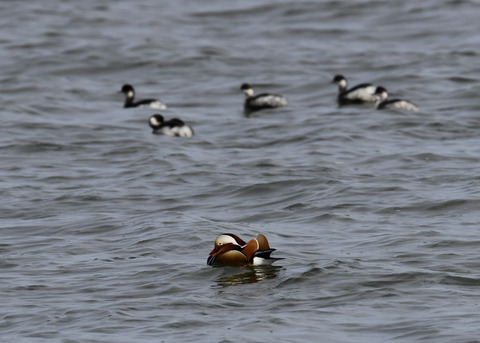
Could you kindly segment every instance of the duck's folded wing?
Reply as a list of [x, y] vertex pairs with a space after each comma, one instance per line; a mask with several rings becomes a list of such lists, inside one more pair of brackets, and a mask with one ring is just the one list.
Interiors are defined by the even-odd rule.
[[269, 243], [267, 239], [263, 234], [259, 234], [257, 237], [257, 240], [259, 244], [259, 250], [266, 250], [270, 249]]

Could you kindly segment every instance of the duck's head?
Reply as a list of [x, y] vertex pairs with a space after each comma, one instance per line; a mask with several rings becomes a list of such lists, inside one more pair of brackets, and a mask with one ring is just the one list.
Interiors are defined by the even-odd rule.
[[347, 87], [347, 82], [346, 78], [342, 75], [340, 74], [336, 74], [338, 75], [335, 75], [332, 81], [332, 83], [336, 83], [341, 89], [346, 89]]
[[374, 94], [378, 96], [380, 100], [380, 101], [384, 101], [388, 98], [388, 94], [387, 90], [383, 87], [382, 86], [378, 86], [376, 89]]
[[151, 128], [156, 129], [161, 127], [164, 121], [164, 117], [160, 114], [153, 114], [149, 119], [149, 124]]
[[122, 87], [121, 92], [130, 97], [134, 96], [134, 87], [129, 84], [124, 84]]
[[247, 83], [243, 83], [240, 88], [244, 93], [247, 98], [250, 97], [252, 97], [254, 94], [253, 88]]
[[245, 245], [246, 243], [236, 235], [228, 233], [221, 235], [217, 237], [214, 244], [214, 248], [210, 253], [210, 255], [214, 254], [224, 247], [230, 245], [233, 247], [241, 247]]

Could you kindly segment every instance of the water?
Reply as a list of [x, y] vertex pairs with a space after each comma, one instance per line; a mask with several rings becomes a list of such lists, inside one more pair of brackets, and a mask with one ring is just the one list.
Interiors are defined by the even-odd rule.
[[[2, 268], [0, 334], [4, 342], [271, 342], [478, 342], [480, 279], [478, 259], [479, 157], [478, 133], [480, 126], [478, 95], [480, 90], [478, 1], [352, 1], [283, 1], [135, 2], [59, 1], [0, 3], [0, 83], [2, 91], [0, 150], [1, 223], [0, 264]], [[282, 259], [270, 268], [212, 268], [205, 263], [217, 234], [230, 231], [247, 240], [263, 232]], [[377, 111], [367, 106], [336, 107], [336, 87], [330, 83], [335, 73], [344, 73], [352, 84], [367, 82], [384, 85], [392, 96], [406, 98], [420, 105], [420, 113]], [[123, 95], [117, 92], [126, 81], [135, 85], [138, 98], [158, 97], [170, 107], [162, 112], [167, 118], [180, 117], [195, 129], [195, 138], [183, 139], [152, 135], [147, 123], [152, 109], [122, 109]], [[240, 87], [243, 82], [250, 82], [258, 92], [270, 91], [287, 96], [289, 107], [244, 117]]]

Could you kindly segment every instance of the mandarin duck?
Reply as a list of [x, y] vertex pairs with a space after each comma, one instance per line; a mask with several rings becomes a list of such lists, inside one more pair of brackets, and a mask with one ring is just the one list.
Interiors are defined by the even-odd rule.
[[234, 234], [226, 233], [216, 237], [214, 248], [210, 253], [206, 263], [209, 265], [220, 265], [241, 266], [249, 264], [254, 265], [270, 264], [279, 258], [270, 257], [271, 253], [276, 250], [270, 248], [267, 238], [263, 234], [259, 234], [256, 238], [252, 238], [250, 241], [246, 242]]

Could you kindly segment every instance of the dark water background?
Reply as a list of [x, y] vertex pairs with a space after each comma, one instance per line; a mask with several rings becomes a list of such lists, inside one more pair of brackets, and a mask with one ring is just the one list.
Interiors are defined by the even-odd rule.
[[[2, 105], [0, 112], [0, 270], [0, 338], [6, 342], [400, 342], [478, 342], [480, 315], [479, 209], [480, 51], [479, 1], [388, 1], [384, 0], [314, 1], [151, 1], [87, 1], [0, 2], [0, 83]], [[247, 239], [264, 232], [281, 261], [271, 268], [211, 268], [205, 262], [217, 234], [233, 232]], [[385, 86], [393, 97], [404, 97], [420, 105], [420, 113], [377, 111], [369, 106], [336, 107], [336, 87], [330, 83], [335, 73], [344, 73], [352, 85], [366, 81]], [[146, 120], [154, 111], [147, 109], [124, 110], [120, 87], [127, 81], [136, 87], [138, 97], [158, 97], [168, 105], [165, 117], [179, 117], [195, 128], [195, 138], [183, 139], [152, 135]], [[243, 116], [240, 83], [250, 82], [258, 92], [269, 91], [284, 94], [290, 102], [287, 108], [259, 113], [250, 118]]]

